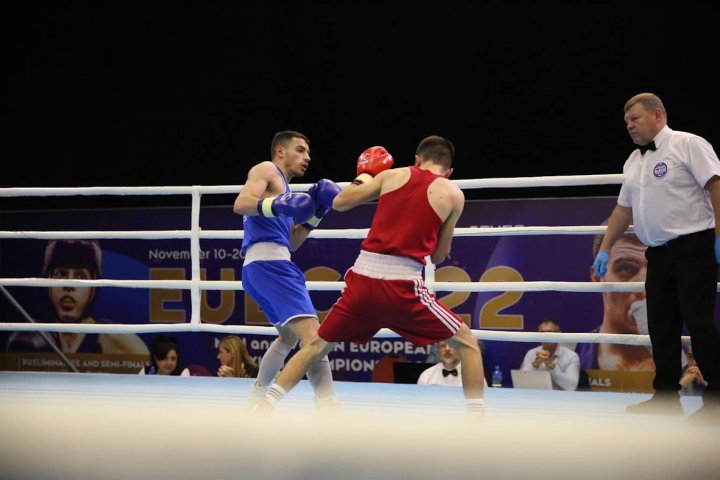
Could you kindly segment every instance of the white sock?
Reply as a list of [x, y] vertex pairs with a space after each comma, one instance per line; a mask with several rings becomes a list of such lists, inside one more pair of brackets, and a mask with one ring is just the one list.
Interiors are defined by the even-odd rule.
[[480, 416], [484, 415], [485, 411], [484, 404], [484, 399], [466, 399], [467, 410], [470, 415], [475, 416]]
[[294, 347], [294, 345], [288, 345], [276, 338], [266, 352], [260, 361], [259, 368], [256, 380], [256, 384], [260, 387], [266, 386], [272, 383], [278, 373], [283, 366], [288, 355]]
[[279, 385], [274, 382], [266, 394], [266, 399], [270, 405], [275, 406], [285, 395], [287, 393], [285, 389]]

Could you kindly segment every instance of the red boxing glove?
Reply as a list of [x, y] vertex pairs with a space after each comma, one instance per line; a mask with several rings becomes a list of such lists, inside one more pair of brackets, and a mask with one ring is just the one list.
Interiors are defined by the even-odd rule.
[[382, 146], [374, 146], [365, 150], [359, 157], [357, 161], [357, 175], [368, 174], [373, 177], [379, 173], [392, 167], [394, 162], [392, 155]]

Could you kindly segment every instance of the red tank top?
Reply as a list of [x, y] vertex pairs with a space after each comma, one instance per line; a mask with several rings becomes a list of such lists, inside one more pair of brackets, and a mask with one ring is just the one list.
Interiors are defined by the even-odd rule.
[[403, 186], [379, 197], [376, 210], [368, 236], [361, 244], [361, 249], [375, 253], [409, 257], [425, 265], [424, 257], [431, 254], [435, 249], [442, 222], [427, 200], [427, 191], [430, 183], [441, 176], [411, 165], [409, 179]]

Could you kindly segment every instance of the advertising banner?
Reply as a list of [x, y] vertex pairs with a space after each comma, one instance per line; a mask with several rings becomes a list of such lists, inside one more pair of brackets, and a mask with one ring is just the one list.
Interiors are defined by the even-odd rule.
[[[586, 282], [592, 280], [593, 234], [455, 237], [449, 259], [436, 267], [436, 281], [545, 281]], [[595, 332], [603, 322], [603, 294], [595, 292], [440, 292], [436, 296], [461, 316], [472, 329], [535, 331], [543, 318], [556, 319], [564, 332]], [[528, 199], [468, 201], [458, 227], [558, 226], [601, 225], [616, 203], [612, 197]], [[10, 212], [1, 214], [2, 230], [190, 230], [190, 208], [164, 207], [148, 208]], [[139, 280], [191, 279], [190, 239], [135, 240], [101, 239], [101, 278]], [[183, 323], [191, 320], [190, 291], [182, 290], [104, 287], [97, 288], [91, 300], [91, 318], [97, 322], [150, 324]], [[375, 339], [364, 345], [340, 344], [330, 357], [336, 380], [371, 381], [375, 363], [386, 357], [399, 357], [414, 362], [426, 361], [430, 347], [417, 347], [401, 338]], [[361, 239], [310, 239], [291, 256], [309, 280], [340, 281], [359, 253]], [[243, 291], [202, 291], [201, 316], [203, 322], [222, 325], [268, 325], [263, 313]], [[7, 239], [0, 241], [0, 267], [3, 277], [42, 277], [47, 260], [47, 240]], [[202, 278], [226, 281], [242, 280], [241, 239], [204, 239], [200, 241]], [[137, 373], [140, 358], [147, 355], [135, 341], [150, 345], [155, 334], [134, 334], [111, 349], [102, 350], [109, 340], [93, 338], [88, 355], [128, 353], [127, 360], [80, 362], [80, 370]], [[7, 370], [64, 369], [62, 364], [32, 358], [33, 351], [49, 352], [24, 336], [0, 331], [0, 346], [5, 353], [0, 367]], [[201, 365], [214, 374], [218, 368], [217, 345], [220, 333], [174, 333], [179, 345], [181, 365]], [[538, 344], [522, 342], [485, 341], [483, 345], [486, 371], [500, 364], [509, 387], [509, 370], [519, 366], [526, 351]], [[11, 287], [6, 289], [32, 318], [41, 322], [58, 321], [47, 287]], [[369, 203], [348, 212], [328, 214], [319, 228], [368, 228], [375, 206]], [[242, 229], [242, 217], [233, 213], [231, 207], [202, 207], [199, 223], [204, 230]], [[311, 291], [311, 296], [321, 320], [339, 296], [340, 291]], [[252, 356], [259, 359], [275, 336], [242, 335]], [[23, 315], [9, 302], [0, 300], [4, 322], [25, 322]], [[585, 353], [586, 368], [596, 368], [594, 347]]]

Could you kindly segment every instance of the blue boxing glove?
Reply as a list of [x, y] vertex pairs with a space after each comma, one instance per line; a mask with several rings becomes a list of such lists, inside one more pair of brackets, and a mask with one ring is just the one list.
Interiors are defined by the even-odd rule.
[[296, 224], [302, 224], [306, 222], [314, 215], [315, 207], [312, 197], [306, 193], [294, 192], [290, 192], [282, 195], [260, 199], [257, 205], [257, 209], [260, 216], [269, 217], [292, 217]]
[[607, 251], [600, 250], [598, 253], [594, 261], [593, 266], [595, 273], [601, 277], [604, 277], [607, 271], [607, 267], [609, 256]]
[[314, 201], [315, 207], [314, 216], [302, 225], [311, 230], [317, 227], [324, 215], [328, 213], [332, 208], [332, 204], [335, 197], [340, 193], [341, 189], [337, 184], [327, 179], [321, 179], [308, 190], [308, 193]]
[[714, 246], [714, 250], [716, 261], [719, 265], [720, 263], [720, 237], [716, 237]]

